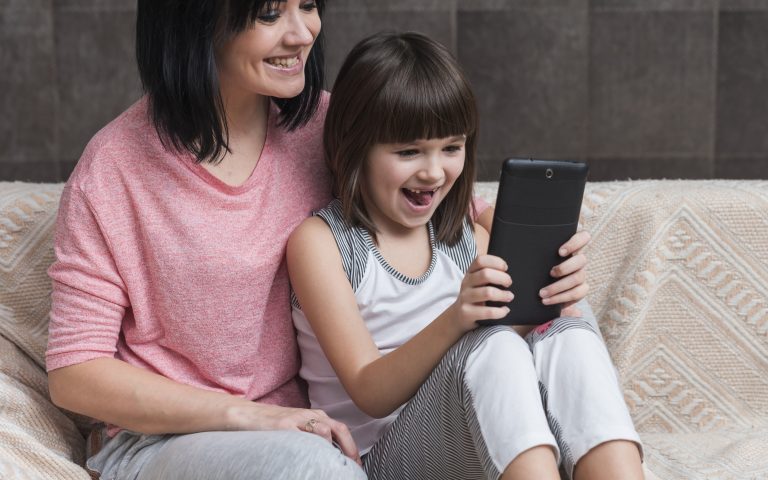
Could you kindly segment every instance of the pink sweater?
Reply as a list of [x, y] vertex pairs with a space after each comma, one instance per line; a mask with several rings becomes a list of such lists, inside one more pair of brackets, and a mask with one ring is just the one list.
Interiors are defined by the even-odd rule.
[[283, 257], [287, 238], [296, 225], [330, 201], [330, 178], [322, 160], [321, 140], [322, 122], [328, 104], [326, 95], [316, 118], [302, 129], [288, 134], [276, 125], [277, 109], [272, 107], [265, 148], [252, 177], [239, 187], [228, 186], [194, 163], [192, 157], [166, 152], [148, 120], [146, 99], [140, 100], [96, 135], [88, 145], [62, 195], [55, 237], [56, 261], [48, 271], [54, 283], [47, 360], [48, 371], [102, 357], [114, 357], [185, 384], [285, 406], [304, 406], [308, 403], [296, 377], [300, 363], [291, 317], [288, 274]]

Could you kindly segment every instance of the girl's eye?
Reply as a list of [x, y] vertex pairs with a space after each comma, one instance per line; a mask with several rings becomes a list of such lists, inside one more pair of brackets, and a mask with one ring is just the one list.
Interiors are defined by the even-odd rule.
[[410, 157], [414, 156], [418, 154], [418, 150], [414, 149], [405, 149], [407, 150], [403, 150], [396, 152], [398, 156], [405, 157]]
[[459, 145], [450, 145], [446, 147], [445, 146], [444, 150], [449, 153], [454, 153], [458, 152], [462, 150], [463, 146]]

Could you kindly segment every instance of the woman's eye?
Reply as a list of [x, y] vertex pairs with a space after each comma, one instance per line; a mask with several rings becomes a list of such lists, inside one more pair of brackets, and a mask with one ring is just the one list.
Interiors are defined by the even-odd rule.
[[271, 10], [273, 11], [268, 11], [264, 13], [260, 13], [257, 17], [258, 21], [265, 23], [273, 23], [278, 20], [280, 16], [280, 12], [275, 10]]
[[317, 3], [313, 1], [311, 2], [307, 2], [301, 5], [301, 8], [306, 11], [312, 11], [316, 9], [317, 7]]
[[280, 10], [280, 2], [276, 1], [266, 1], [261, 7], [257, 15], [257, 20], [263, 23], [273, 23], [279, 19], [281, 13]]

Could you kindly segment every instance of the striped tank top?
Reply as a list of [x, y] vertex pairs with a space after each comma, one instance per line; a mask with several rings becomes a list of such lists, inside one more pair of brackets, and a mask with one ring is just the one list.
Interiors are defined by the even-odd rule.
[[[435, 319], [456, 300], [464, 274], [476, 255], [476, 246], [471, 226], [465, 220], [461, 238], [454, 246], [435, 240], [432, 224], [428, 224], [432, 255], [429, 269], [422, 275], [415, 278], [404, 275], [391, 266], [381, 254], [366, 229], [350, 225], [344, 220], [340, 202], [336, 199], [316, 214], [328, 224], [336, 241], [347, 277], [354, 292], [360, 314], [381, 354], [385, 355], [405, 343]], [[302, 358], [300, 374], [308, 383], [311, 407], [324, 410], [330, 417], [347, 424], [362, 454], [367, 452], [397, 417], [399, 409], [387, 417], [378, 419], [368, 416], [357, 408], [344, 389], [324, 354], [294, 295], [292, 293], [292, 314]]]

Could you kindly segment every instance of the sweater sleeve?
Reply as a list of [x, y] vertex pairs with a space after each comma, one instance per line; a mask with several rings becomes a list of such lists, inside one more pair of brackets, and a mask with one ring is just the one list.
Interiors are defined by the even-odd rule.
[[48, 271], [52, 281], [52, 307], [50, 316], [48, 345], [46, 355], [46, 366], [48, 371], [83, 362], [100, 357], [113, 357], [116, 351], [123, 318], [129, 303], [124, 284], [119, 274], [108, 242], [96, 214], [83, 191], [76, 184], [68, 184], [63, 192], [57, 219], [54, 241], [55, 261]]
[[477, 220], [477, 219], [486, 209], [491, 206], [482, 198], [478, 196], [474, 196], [472, 200], [472, 206], [471, 211], [473, 215], [473, 220]]

